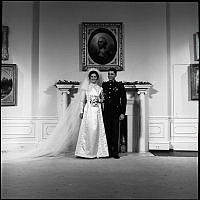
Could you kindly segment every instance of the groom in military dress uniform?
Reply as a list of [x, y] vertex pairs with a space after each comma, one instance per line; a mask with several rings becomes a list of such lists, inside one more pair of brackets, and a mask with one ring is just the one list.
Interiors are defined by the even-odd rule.
[[126, 110], [126, 102], [127, 104], [126, 92], [124, 86], [122, 82], [117, 82], [115, 79], [117, 75], [117, 72], [115, 68], [110, 68], [108, 72], [108, 77], [109, 81], [105, 82], [102, 83], [104, 98], [104, 105], [103, 114], [105, 129], [107, 140], [109, 153], [109, 157], [113, 157], [117, 159], [120, 158], [119, 155], [119, 125], [120, 121], [124, 119]]

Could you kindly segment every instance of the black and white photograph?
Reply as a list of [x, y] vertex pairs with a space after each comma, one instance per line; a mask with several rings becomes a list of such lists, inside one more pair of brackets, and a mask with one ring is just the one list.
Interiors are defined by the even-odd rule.
[[1, 199], [8, 199], [173, 199], [198, 199], [198, 149], [199, 127], [199, 1], [177, 2], [88, 1], [2, 1], [2, 41], [1, 86]]

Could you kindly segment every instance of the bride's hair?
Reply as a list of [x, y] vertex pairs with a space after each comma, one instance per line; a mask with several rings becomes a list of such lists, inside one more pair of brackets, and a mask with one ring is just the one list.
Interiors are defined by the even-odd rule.
[[89, 80], [92, 74], [96, 74], [98, 80], [99, 78], [99, 73], [98, 75], [97, 71], [90, 71], [88, 75], [89, 78]]
[[88, 86], [90, 80], [89, 80], [91, 73], [95, 73], [98, 74], [98, 78], [97, 83], [99, 86], [102, 86], [103, 81], [103, 77], [99, 70], [96, 68], [90, 68], [90, 70], [89, 68], [85, 77], [81, 83], [79, 88], [79, 92], [82, 90], [87, 90]]

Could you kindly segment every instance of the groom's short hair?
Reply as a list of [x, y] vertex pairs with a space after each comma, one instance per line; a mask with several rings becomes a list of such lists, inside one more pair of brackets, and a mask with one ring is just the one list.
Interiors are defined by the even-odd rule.
[[112, 71], [116, 74], [115, 75], [117, 74], [117, 70], [113, 67], [111, 67], [111, 69], [110, 67], [108, 71]]

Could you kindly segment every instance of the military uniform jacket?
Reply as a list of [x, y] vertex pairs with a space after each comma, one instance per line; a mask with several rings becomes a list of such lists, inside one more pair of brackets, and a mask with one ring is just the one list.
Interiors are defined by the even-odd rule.
[[106, 81], [108, 82], [103, 82], [102, 86], [103, 90], [104, 98], [104, 110], [103, 110], [105, 115], [114, 115], [117, 117], [121, 114], [125, 114], [126, 110], [126, 106], [127, 100], [126, 95], [126, 91], [122, 82], [112, 81]]

